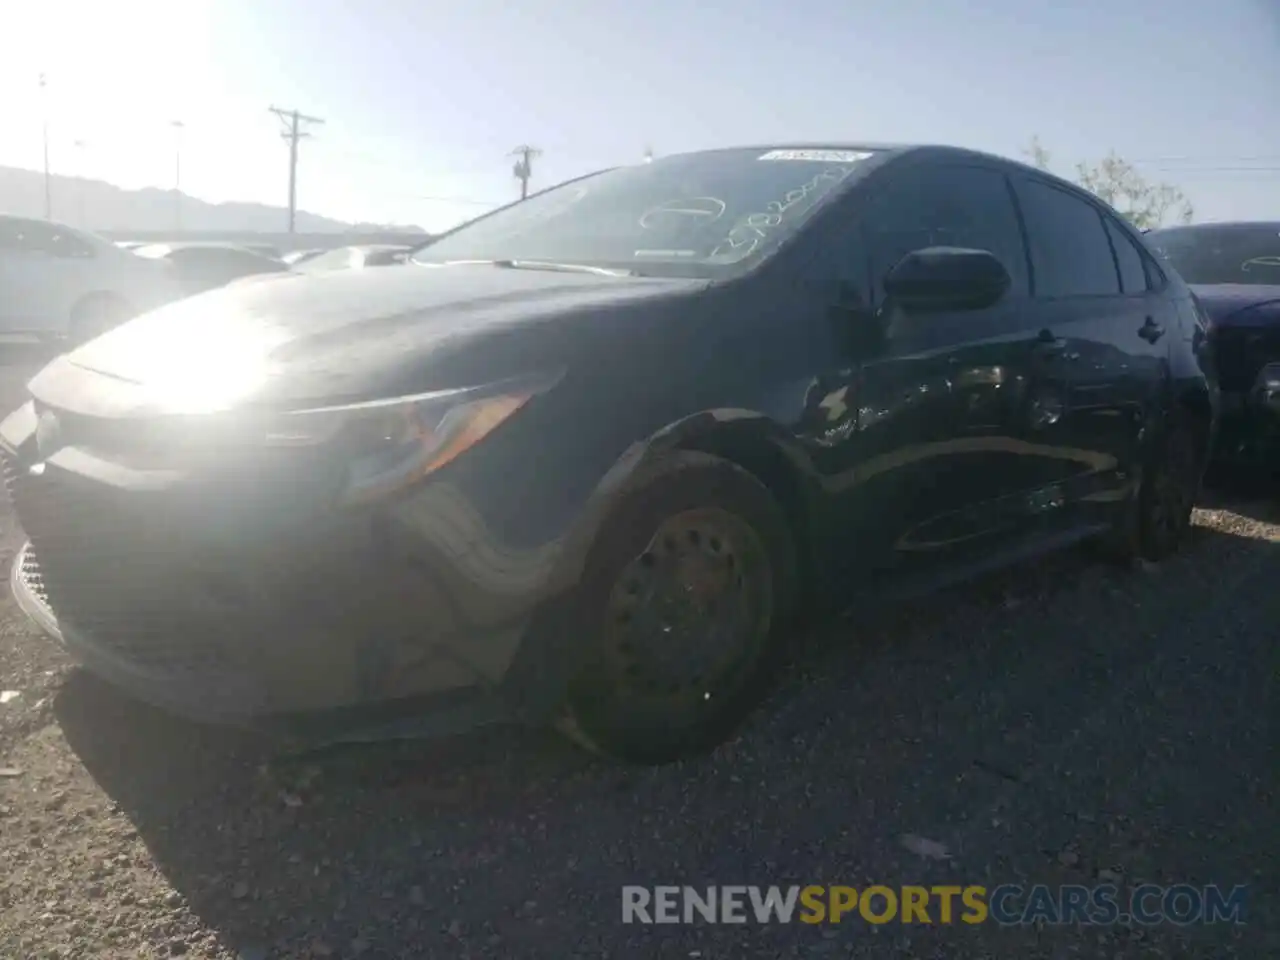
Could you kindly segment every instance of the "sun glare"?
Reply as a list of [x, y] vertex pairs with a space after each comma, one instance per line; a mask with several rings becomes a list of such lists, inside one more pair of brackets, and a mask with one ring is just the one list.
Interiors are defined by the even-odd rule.
[[287, 339], [279, 330], [227, 307], [219, 296], [209, 294], [178, 302], [131, 321], [71, 354], [71, 362], [137, 383], [144, 388], [148, 404], [158, 412], [181, 414], [218, 413], [232, 408], [264, 383], [269, 371], [270, 352]]

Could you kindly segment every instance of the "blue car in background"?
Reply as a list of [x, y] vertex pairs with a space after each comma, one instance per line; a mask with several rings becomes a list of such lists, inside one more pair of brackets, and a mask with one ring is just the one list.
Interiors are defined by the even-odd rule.
[[1172, 265], [1193, 290], [1209, 323], [1209, 338], [1222, 394], [1222, 412], [1214, 458], [1220, 463], [1255, 466], [1273, 470], [1280, 466], [1280, 222], [1239, 222], [1192, 225], [1149, 231], [1146, 236], [1150, 245]]

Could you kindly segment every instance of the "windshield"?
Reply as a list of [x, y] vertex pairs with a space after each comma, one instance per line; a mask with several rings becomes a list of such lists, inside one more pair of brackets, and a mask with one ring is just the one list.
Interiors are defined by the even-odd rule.
[[1187, 283], [1198, 285], [1236, 284], [1253, 285], [1280, 285], [1280, 224], [1260, 224], [1247, 226], [1175, 228], [1150, 232], [1146, 237], [1154, 249], [1171, 264]]
[[671, 156], [637, 166], [616, 169], [564, 184], [477, 220], [419, 249], [412, 258], [421, 264], [476, 260], [538, 261], [626, 269], [640, 274], [709, 276], [767, 255], [801, 226], [823, 200], [834, 194], [874, 152], [865, 150], [746, 150], [736, 149]]

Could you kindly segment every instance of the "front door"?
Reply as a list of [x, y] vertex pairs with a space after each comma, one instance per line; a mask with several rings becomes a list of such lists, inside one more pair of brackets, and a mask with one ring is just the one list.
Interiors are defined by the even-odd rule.
[[[1047, 341], [1029, 292], [1026, 252], [1008, 181], [997, 167], [928, 163], [889, 171], [865, 209], [853, 210], [846, 235], [832, 243], [814, 269], [829, 278], [844, 300], [834, 305], [850, 329], [847, 374], [834, 374], [813, 395], [808, 438], [832, 511], [831, 536], [844, 542], [831, 550], [857, 575], [879, 570], [919, 571], [985, 554], [1025, 533], [1031, 518], [1053, 517], [1062, 505], [1055, 486], [1071, 472], [1066, 411], [1071, 368], [1051, 330]], [[895, 313], [885, 302], [881, 280], [904, 254], [922, 247], [945, 245], [987, 249], [1001, 258], [1014, 279], [1007, 297], [989, 309], [914, 317]]]

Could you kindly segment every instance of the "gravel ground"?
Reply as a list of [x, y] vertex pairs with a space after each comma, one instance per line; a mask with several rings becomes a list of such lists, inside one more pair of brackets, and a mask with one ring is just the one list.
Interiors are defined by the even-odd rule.
[[[903, 608], [830, 624], [808, 637], [798, 663], [740, 738], [706, 760], [653, 770], [622, 769], [591, 760], [548, 734], [498, 730], [446, 742], [392, 744], [281, 762], [252, 737], [184, 724], [126, 699], [78, 671], [26, 625], [7, 597], [0, 600], [0, 689], [18, 691], [0, 710], [0, 957], [205, 958], [646, 957], [1106, 957], [1278, 957], [1276, 756], [1267, 721], [1275, 718], [1276, 624], [1280, 622], [1280, 503], [1273, 496], [1200, 510], [1192, 549], [1162, 566], [1120, 573], [1074, 552]], [[633, 926], [619, 922], [622, 884], [799, 883], [1097, 883], [1100, 871], [1128, 882], [1250, 884], [1248, 923], [1243, 927], [1003, 929], [995, 926]], [[945, 844], [950, 860], [920, 856], [903, 847], [904, 833]]]

